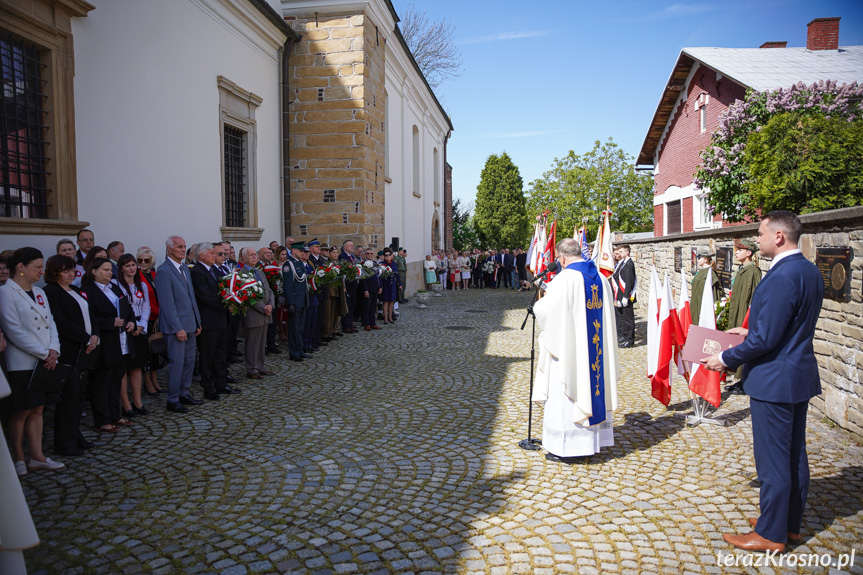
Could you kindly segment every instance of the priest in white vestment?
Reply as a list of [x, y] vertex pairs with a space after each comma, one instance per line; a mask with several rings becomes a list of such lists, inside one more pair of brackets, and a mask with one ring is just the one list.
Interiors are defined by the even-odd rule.
[[532, 400], [544, 405], [542, 445], [552, 455], [560, 458], [588, 456], [598, 453], [601, 447], [613, 446], [612, 416], [617, 406], [616, 387], [619, 371], [616, 338], [617, 333], [611, 286], [592, 261], [583, 260], [578, 242], [568, 237], [558, 244], [557, 249], [562, 271], [547, 284], [545, 296], [532, 306], [541, 332], [539, 339], [539, 361]]

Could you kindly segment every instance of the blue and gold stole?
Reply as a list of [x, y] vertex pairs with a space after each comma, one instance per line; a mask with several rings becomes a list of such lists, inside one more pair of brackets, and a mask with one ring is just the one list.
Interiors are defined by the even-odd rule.
[[582, 274], [584, 282], [586, 305], [586, 324], [589, 353], [591, 381], [591, 402], [593, 415], [588, 419], [588, 424], [592, 426], [606, 421], [605, 380], [603, 355], [603, 329], [602, 320], [603, 294], [602, 283], [603, 279], [592, 260], [572, 263], [566, 267]]

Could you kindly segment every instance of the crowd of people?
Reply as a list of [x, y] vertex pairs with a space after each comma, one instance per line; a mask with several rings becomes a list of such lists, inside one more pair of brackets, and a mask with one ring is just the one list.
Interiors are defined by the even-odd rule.
[[523, 291], [530, 290], [526, 265], [527, 253], [521, 248], [502, 248], [498, 250], [490, 250], [484, 251], [477, 249], [470, 251], [446, 250], [435, 250], [425, 258], [423, 265], [425, 283], [427, 288], [434, 284], [440, 284], [443, 289], [459, 290], [464, 289], [502, 288]]
[[[299, 362], [341, 336], [358, 332], [355, 321], [366, 331], [380, 330], [378, 315], [386, 326], [398, 320], [398, 303], [405, 303], [407, 252], [403, 248], [376, 250], [346, 241], [339, 247], [322, 245], [317, 239], [299, 243], [288, 237], [282, 246], [277, 240], [257, 250], [248, 246], [237, 253], [229, 241], [201, 242], [188, 247], [182, 236], [170, 236], [165, 243], [165, 260], [157, 266], [156, 249], [143, 245], [132, 255], [119, 240], [97, 246], [93, 231], [84, 228], [75, 239], [60, 240], [51, 256], [29, 246], [0, 253], [0, 359], [9, 388], [7, 398], [0, 400], [0, 414], [9, 431], [9, 443], [16, 474], [22, 476], [33, 470], [60, 470], [66, 466], [42, 452], [44, 406], [54, 404], [53, 456], [78, 456], [95, 446], [81, 431], [84, 410], [92, 417], [92, 429], [109, 435], [135, 425], [135, 418], [149, 415], [142, 396], [164, 397], [167, 412], [183, 414], [196, 405], [241, 392], [227, 366], [243, 362], [247, 380], [259, 380], [276, 374], [266, 367], [266, 355], [284, 353], [279, 344], [284, 341], [291, 360]], [[230, 313], [224, 284], [237, 270], [254, 275], [263, 295], [243, 313]], [[313, 279], [332, 263], [365, 268], [357, 279], [318, 287]], [[191, 387], [197, 373], [204, 398], [196, 400]], [[37, 374], [57, 388], [48, 390], [33, 384]], [[167, 385], [163, 388], [155, 374], [167, 367]], [[29, 462], [25, 456], [25, 441], [29, 446]]]

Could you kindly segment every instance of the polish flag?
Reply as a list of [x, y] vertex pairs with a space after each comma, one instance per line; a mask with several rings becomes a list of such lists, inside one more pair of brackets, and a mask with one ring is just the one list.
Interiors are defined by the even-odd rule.
[[648, 300], [648, 309], [646, 325], [647, 341], [647, 377], [652, 378], [656, 371], [658, 363], [659, 343], [659, 328], [658, 317], [660, 312], [658, 299], [660, 291], [660, 284], [655, 267], [652, 264]]
[[533, 268], [534, 260], [534, 255], [536, 252], [539, 240], [539, 222], [535, 223], [535, 228], [533, 237], [526, 257], [527, 267], [533, 274], [536, 270]]
[[[692, 373], [689, 386], [691, 391], [703, 398], [715, 407], [719, 407], [721, 400], [721, 392], [720, 383], [723, 377], [723, 372], [707, 370], [704, 366], [697, 364], [692, 364]], [[711, 288], [713, 270], [709, 268], [702, 297], [700, 314], [698, 326], [716, 329], [714, 300]]]
[[678, 324], [680, 330], [677, 335], [677, 345], [679, 346], [676, 352], [678, 368], [678, 373], [684, 376], [689, 382], [689, 371], [688, 362], [684, 362], [681, 357], [683, 347], [685, 344], [691, 322], [691, 316], [690, 303], [688, 291], [688, 284], [684, 273], [681, 269], [681, 286], [678, 298], [677, 310]]
[[680, 328], [675, 326], [676, 314], [671, 314], [671, 307], [673, 300], [670, 283], [666, 273], [664, 284], [664, 289], [661, 293], [658, 333], [659, 346], [657, 355], [658, 361], [656, 371], [651, 379], [652, 396], [666, 406], [670, 403], [671, 396], [670, 373], [670, 366], [672, 362], [675, 334]]
[[534, 255], [532, 271], [534, 275], [538, 275], [541, 273], [542, 257], [542, 253], [547, 243], [547, 237], [544, 223], [540, 223], [538, 243]]

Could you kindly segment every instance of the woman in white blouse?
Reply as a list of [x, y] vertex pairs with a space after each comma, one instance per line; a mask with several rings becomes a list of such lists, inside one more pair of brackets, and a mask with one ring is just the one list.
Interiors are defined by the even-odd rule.
[[[26, 475], [28, 470], [41, 469], [56, 470], [64, 468], [63, 464], [47, 458], [42, 451], [43, 411], [46, 398], [44, 393], [30, 390], [28, 386], [32, 372], [38, 363], [42, 361], [46, 370], [53, 370], [57, 365], [60, 348], [59, 337], [46, 295], [42, 289], [34, 285], [43, 276], [44, 262], [42, 253], [33, 247], [24, 247], [15, 251], [9, 261], [9, 267], [12, 274], [10, 281], [0, 287], [0, 325], [8, 343], [5, 355], [8, 380], [11, 390], [12, 412], [9, 423], [10, 445], [17, 475]], [[31, 460], [25, 466], [23, 444], [25, 433], [29, 442]]]
[[[126, 376], [122, 384], [120, 392], [120, 398], [123, 409], [123, 415], [128, 418], [138, 415], [149, 415], [148, 411], [144, 408], [141, 394], [143, 374], [143, 367], [149, 363], [147, 330], [150, 313], [149, 292], [142, 282], [135, 257], [128, 253], [119, 257], [117, 264], [121, 276], [115, 280], [120, 287], [132, 309], [136, 325], [135, 329], [128, 334], [130, 344], [134, 352], [130, 357], [126, 369]], [[130, 403], [128, 394], [129, 387], [132, 391], [132, 399]]]

